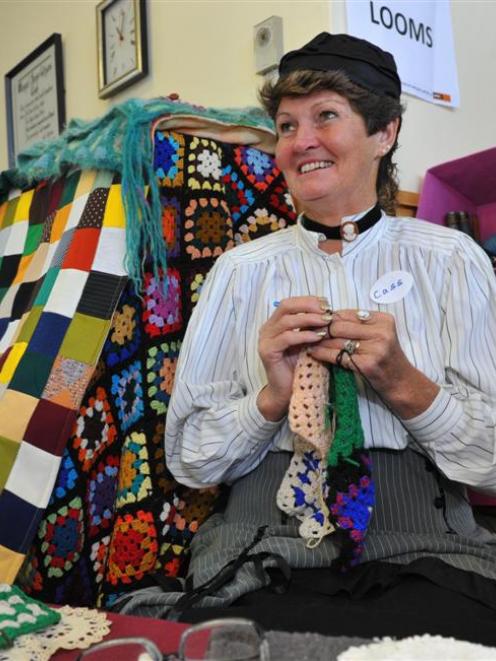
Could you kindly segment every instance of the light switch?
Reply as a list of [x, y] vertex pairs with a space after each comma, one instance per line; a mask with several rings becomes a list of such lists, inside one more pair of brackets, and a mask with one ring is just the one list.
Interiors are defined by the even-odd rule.
[[256, 73], [263, 74], [277, 67], [283, 54], [283, 22], [281, 17], [277, 16], [272, 16], [262, 22], [254, 26], [254, 41], [255, 63]]

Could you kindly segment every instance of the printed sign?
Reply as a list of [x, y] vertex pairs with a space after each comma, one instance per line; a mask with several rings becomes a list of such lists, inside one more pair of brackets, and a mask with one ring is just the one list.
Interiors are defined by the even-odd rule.
[[459, 93], [449, 0], [435, 0], [429, 1], [371, 0], [365, 1], [347, 0], [347, 30], [349, 34], [366, 39], [392, 53], [396, 61], [404, 92], [433, 103], [454, 107], [459, 107]]

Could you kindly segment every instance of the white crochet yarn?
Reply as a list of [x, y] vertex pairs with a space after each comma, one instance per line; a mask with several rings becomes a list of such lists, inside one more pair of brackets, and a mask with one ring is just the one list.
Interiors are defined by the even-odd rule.
[[367, 645], [352, 647], [338, 655], [338, 661], [431, 661], [437, 658], [452, 661], [477, 661], [496, 660], [496, 648], [440, 636], [423, 635], [410, 637], [400, 640], [394, 640], [388, 637]]

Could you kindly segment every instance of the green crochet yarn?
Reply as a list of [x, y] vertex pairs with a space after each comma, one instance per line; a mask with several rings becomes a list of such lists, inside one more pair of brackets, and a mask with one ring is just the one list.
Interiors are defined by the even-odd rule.
[[354, 450], [362, 448], [364, 444], [364, 436], [359, 412], [356, 381], [353, 372], [337, 366], [331, 366], [329, 385], [329, 401], [336, 420], [335, 434], [327, 455], [327, 465], [335, 468], [340, 460], [346, 460], [350, 457]]
[[[239, 108], [206, 108], [178, 100], [158, 98], [150, 100], [131, 99], [113, 107], [102, 117], [90, 121], [72, 119], [62, 134], [54, 139], [37, 143], [19, 154], [17, 168], [0, 173], [0, 203], [4, 201], [12, 188], [24, 189], [44, 179], [61, 176], [70, 168], [105, 170], [121, 175], [122, 193], [126, 219], [126, 266], [129, 276], [134, 283], [137, 291], [142, 290], [143, 260], [145, 253], [151, 259], [156, 277], [160, 268], [166, 274], [166, 249], [163, 239], [161, 221], [161, 209], [157, 179], [153, 167], [153, 148], [151, 136], [152, 122], [159, 117], [179, 115], [200, 118], [228, 126], [237, 125], [274, 132], [273, 121], [259, 108], [253, 107]], [[145, 186], [149, 186], [149, 198], [145, 198]]]
[[364, 549], [365, 538], [372, 514], [375, 496], [375, 492], [370, 454], [364, 449], [364, 436], [359, 413], [356, 381], [354, 373], [338, 366], [332, 366], [330, 375], [329, 398], [336, 421], [336, 427], [330, 450], [327, 455], [327, 470], [326, 474], [327, 490], [325, 501], [330, 514], [329, 519], [338, 531], [339, 556], [331, 563], [331, 568], [340, 571], [346, 571], [359, 563]]

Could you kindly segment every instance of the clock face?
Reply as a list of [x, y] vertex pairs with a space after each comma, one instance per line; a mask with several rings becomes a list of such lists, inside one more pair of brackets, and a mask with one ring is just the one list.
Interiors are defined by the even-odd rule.
[[111, 84], [137, 67], [136, 27], [135, 4], [133, 0], [118, 0], [108, 6], [103, 16], [105, 41], [105, 84]]
[[146, 9], [148, 0], [102, 0], [96, 7], [97, 26], [98, 68], [98, 93], [100, 98], [106, 98], [113, 95], [148, 75], [148, 55]]

